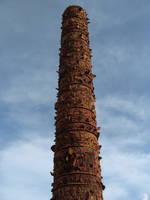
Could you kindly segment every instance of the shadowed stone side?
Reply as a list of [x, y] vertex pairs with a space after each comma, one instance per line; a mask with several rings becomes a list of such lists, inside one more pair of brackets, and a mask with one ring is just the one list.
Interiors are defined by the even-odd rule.
[[59, 75], [57, 101], [55, 105], [56, 113], [56, 123], [55, 144], [51, 148], [54, 152], [54, 172], [50, 174], [54, 175], [54, 181], [52, 185], [52, 191], [53, 195], [52, 200], [103, 200], [102, 193], [104, 186], [101, 180], [100, 156], [99, 155], [101, 146], [98, 143], [99, 132], [100, 127], [97, 127], [96, 120], [95, 103], [95, 99], [93, 83], [94, 74], [92, 74], [91, 55], [91, 50], [89, 46], [88, 19], [85, 10], [79, 6], [69, 6], [63, 14], [60, 56]]

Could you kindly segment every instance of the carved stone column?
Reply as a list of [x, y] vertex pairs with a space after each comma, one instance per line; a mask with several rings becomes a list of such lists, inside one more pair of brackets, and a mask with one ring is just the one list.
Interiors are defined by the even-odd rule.
[[55, 105], [56, 113], [56, 122], [55, 145], [51, 147], [54, 152], [54, 172], [50, 174], [54, 175], [54, 181], [52, 185], [52, 191], [53, 195], [52, 200], [102, 200], [102, 190], [105, 188], [101, 181], [101, 173], [99, 152], [101, 147], [98, 143], [99, 132], [99, 128], [96, 123], [95, 100], [93, 82], [94, 74], [92, 74], [91, 55], [91, 50], [89, 46], [88, 19], [85, 10], [79, 6], [69, 6], [63, 14], [62, 29], [60, 54], [60, 58], [58, 90], [58, 98]]

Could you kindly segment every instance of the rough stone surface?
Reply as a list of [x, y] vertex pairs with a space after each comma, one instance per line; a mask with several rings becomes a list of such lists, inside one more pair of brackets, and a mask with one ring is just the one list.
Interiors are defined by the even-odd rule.
[[91, 50], [89, 47], [88, 20], [85, 10], [79, 6], [69, 6], [63, 14], [62, 29], [60, 55], [59, 77], [58, 88], [57, 101], [55, 105], [56, 113], [56, 123], [55, 144], [51, 148], [54, 152], [54, 172], [50, 173], [55, 177], [52, 186], [52, 191], [53, 195], [52, 200], [103, 200], [102, 193], [104, 186], [101, 180], [102, 179], [101, 174], [100, 161], [101, 157], [99, 155], [101, 146], [98, 144], [99, 128], [96, 123], [95, 100], [93, 82], [94, 74], [92, 74], [91, 55]]

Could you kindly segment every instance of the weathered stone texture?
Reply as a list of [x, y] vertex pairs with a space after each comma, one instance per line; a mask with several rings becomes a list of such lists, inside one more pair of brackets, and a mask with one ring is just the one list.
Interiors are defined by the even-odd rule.
[[54, 153], [54, 172], [52, 173], [54, 176], [54, 181], [52, 185], [52, 191], [53, 195], [52, 200], [103, 200], [102, 193], [104, 186], [101, 180], [102, 179], [101, 174], [100, 161], [101, 157], [99, 155], [101, 146], [98, 144], [99, 130], [100, 128], [96, 124], [95, 99], [93, 83], [94, 74], [92, 74], [91, 55], [91, 49], [89, 48], [88, 23], [87, 13], [79, 6], [70, 6], [65, 11], [63, 15], [62, 28], [60, 55], [59, 77], [58, 88], [57, 101], [55, 105], [56, 113], [56, 122], [55, 145], [51, 146]]

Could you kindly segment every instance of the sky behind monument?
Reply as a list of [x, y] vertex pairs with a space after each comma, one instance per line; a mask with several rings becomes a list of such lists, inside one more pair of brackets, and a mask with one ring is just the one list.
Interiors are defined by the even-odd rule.
[[34, 200], [49, 199], [51, 194], [50, 189], [52, 178], [49, 174], [53, 166], [53, 155], [49, 147], [53, 144], [54, 136], [54, 104], [56, 100], [57, 73], [59, 61], [58, 50], [60, 48], [61, 20], [61, 16], [66, 7], [70, 5], [75, 4], [82, 6], [87, 12], [91, 23], [89, 25], [90, 41], [90, 45], [93, 51], [93, 71], [97, 76], [94, 81], [96, 99], [97, 117], [98, 124], [102, 127], [100, 139], [102, 146], [102, 174], [104, 178], [103, 182], [106, 186], [104, 193], [104, 199], [115, 200], [134, 200], [148, 200], [150, 197], [150, 150], [149, 146], [150, 140], [149, 132], [150, 128], [150, 111], [149, 107], [150, 97], [149, 87], [150, 83], [150, 61], [149, 57], [150, 53], [150, 1], [148, 0], [99, 0], [57, 0], [53, 1], [49, 0], [0, 0], [0, 22], [1, 26], [0, 37], [1, 46], [0, 49], [1, 54], [0, 59], [0, 106], [1, 110], [0, 117], [0, 126], [1, 124], [0, 136], [0, 200], [15, 200], [21, 198], [23, 200]]

